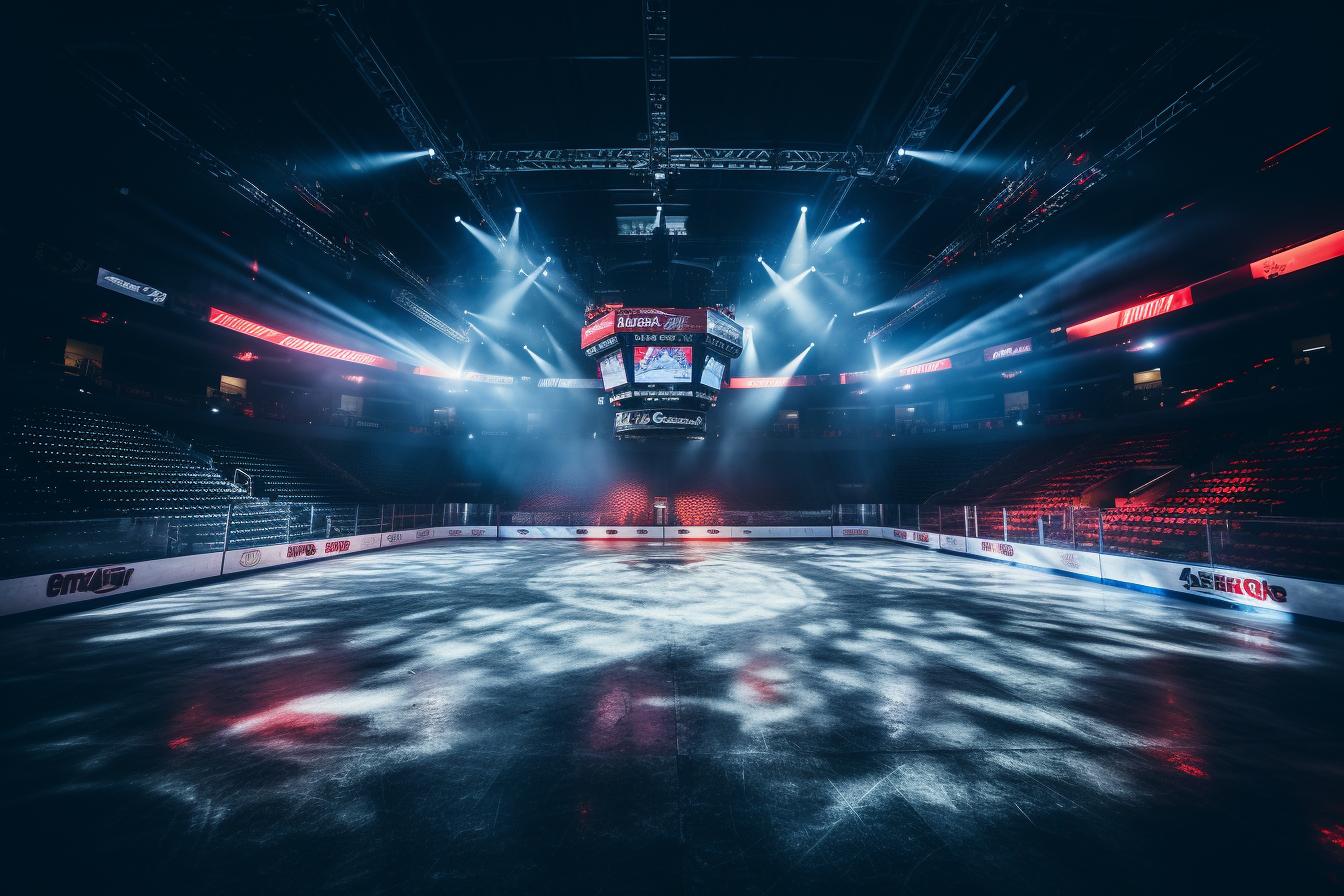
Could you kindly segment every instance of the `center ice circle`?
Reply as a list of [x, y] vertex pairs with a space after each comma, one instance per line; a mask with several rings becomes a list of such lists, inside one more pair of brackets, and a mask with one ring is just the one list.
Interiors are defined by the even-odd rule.
[[564, 562], [526, 582], [528, 589], [576, 608], [616, 615], [654, 618], [691, 624], [722, 625], [765, 619], [798, 609], [820, 598], [822, 592], [810, 578], [765, 563], [728, 557], [688, 558], [680, 562], [668, 562], [669, 558], [652, 557], [634, 560], [611, 557], [591, 557]]

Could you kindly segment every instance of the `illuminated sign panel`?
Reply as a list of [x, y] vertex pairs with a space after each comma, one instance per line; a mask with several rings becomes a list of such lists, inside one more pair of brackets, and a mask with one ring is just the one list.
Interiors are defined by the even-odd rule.
[[1067, 328], [1067, 338], [1069, 342], [1097, 335], [1134, 324], [1193, 304], [1190, 287], [1187, 287], [1153, 298], [1141, 303]]
[[217, 309], [211, 307], [209, 319], [211, 323], [294, 350], [327, 358], [395, 370], [397, 363], [372, 354], [332, 346], [289, 335]]
[[934, 372], [949, 369], [951, 366], [951, 357], [899, 369], [898, 376], [907, 376]]
[[1296, 271], [1344, 255], [1344, 231], [1343, 230], [1251, 263], [1250, 268], [1254, 278], [1272, 279], [1278, 276]]
[[581, 332], [581, 347], [586, 348], [594, 343], [615, 332], [615, 312], [613, 311], [601, 316], [584, 327]]
[[741, 347], [743, 343], [743, 327], [726, 315], [714, 309], [706, 309], [705, 314], [706, 332], [710, 335], [718, 338], [734, 346]]
[[600, 372], [604, 389], [611, 389], [616, 386], [622, 385], [628, 382], [626, 371], [623, 361], [622, 352], [618, 350], [602, 358], [599, 363]]
[[750, 378], [738, 377], [731, 377], [728, 382], [728, 388], [734, 389], [753, 388], [789, 387], [806, 386], [808, 378], [804, 376], [794, 376], [792, 377], [754, 377]]
[[701, 384], [717, 390], [722, 387], [722, 380], [726, 366], [724, 361], [711, 355], [706, 355], [701, 376]]
[[691, 383], [691, 347], [673, 346], [669, 347], [637, 346], [634, 350], [634, 379], [636, 383]]
[[97, 282], [98, 285], [104, 288], [124, 293], [150, 304], [162, 307], [166, 302], [167, 294], [156, 288], [114, 273], [99, 267]]
[[989, 362], [1030, 352], [1032, 348], [1032, 343], [1030, 337], [1016, 342], [991, 347], [983, 350], [984, 361]]

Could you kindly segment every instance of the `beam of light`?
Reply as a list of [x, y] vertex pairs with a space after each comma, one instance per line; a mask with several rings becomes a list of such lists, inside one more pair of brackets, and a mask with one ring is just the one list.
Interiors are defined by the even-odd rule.
[[499, 241], [492, 235], [482, 230], [463, 220], [459, 217], [455, 220], [464, 227], [494, 257], [500, 257], [503, 247]]
[[781, 263], [781, 270], [787, 275], [806, 267], [808, 255], [806, 224], [806, 207], [799, 215], [798, 221]]
[[416, 159], [433, 155], [433, 149], [417, 151], [366, 154], [350, 159], [351, 168], [355, 170], [375, 170], [388, 167]]
[[745, 327], [745, 341], [743, 354], [741, 360], [744, 376], [759, 376], [761, 371], [760, 363], [754, 339], [754, 327]]
[[531, 350], [528, 346], [524, 345], [523, 348], [531, 357], [542, 371], [548, 377], [557, 377], [561, 374], [556, 367], [542, 358], [535, 352]]
[[582, 314], [574, 304], [566, 301], [559, 295], [560, 285], [558, 284], [555, 292], [542, 282], [538, 281], [534, 285], [560, 314], [566, 323], [576, 327], [582, 327]]
[[502, 316], [510, 313], [530, 287], [531, 288], [547, 265], [544, 261], [540, 266], [536, 267], [523, 281], [513, 286], [492, 302], [488, 312], [491, 316]]
[[313, 314], [315, 320], [327, 326], [334, 322], [391, 348], [420, 365], [443, 367], [446, 362], [413, 339], [399, 337], [360, 316], [354, 315], [332, 302], [313, 295], [312, 291], [266, 267], [262, 267], [246, 284], [237, 276], [237, 271], [245, 269], [251, 271], [253, 260], [221, 244], [215, 237], [172, 215], [165, 210], [132, 193], [132, 200], [147, 212], [172, 225], [177, 231], [195, 242], [207, 255], [202, 255], [201, 264], [208, 268], [223, 268], [218, 272], [225, 280], [233, 279], [240, 289], [255, 291], [256, 285], [252, 280], [275, 289], [284, 301]]
[[784, 377], [793, 376], [801, 364], [804, 359], [816, 343], [811, 344], [776, 373], [775, 376]]
[[789, 299], [801, 299], [801, 295], [796, 288], [806, 276], [815, 269], [809, 267], [804, 269], [800, 272], [787, 280], [773, 269], [768, 263], [761, 261], [762, 265], [765, 269], [774, 285], [774, 289], [764, 297], [763, 301], [780, 296]]
[[576, 377], [580, 375], [580, 370], [578, 365], [569, 355], [551, 329], [543, 326], [546, 336], [552, 347], [553, 355], [564, 370], [565, 374]]
[[480, 343], [484, 345], [493, 356], [510, 365], [517, 365], [518, 360], [512, 353], [505, 349], [482, 329], [472, 323], [472, 330]]
[[[984, 141], [973, 151], [971, 156], [963, 160], [963, 156], [967, 149], [981, 132], [994, 118], [1000, 109], [1017, 90], [1016, 85], [1010, 87], [971, 133], [947, 163], [951, 172], [926, 200], [922, 208], [913, 216], [907, 220], [905, 224], [889, 241], [880, 254], [884, 255], [892, 249], [916, 221], [920, 220], [932, 205], [943, 193], [955, 177], [969, 164], [1026, 102], [1027, 97], [1024, 90], [1015, 104], [986, 136]], [[906, 150], [905, 155], [916, 155], [922, 151]]]
[[521, 258], [519, 244], [520, 220], [521, 212], [520, 207], [515, 207], [515, 215], [506, 238], [500, 258], [504, 267], [511, 269], [519, 264]]
[[819, 237], [816, 244], [812, 251], [819, 255], [827, 252], [862, 224], [867, 222], [862, 218], [852, 223], [829, 231]]

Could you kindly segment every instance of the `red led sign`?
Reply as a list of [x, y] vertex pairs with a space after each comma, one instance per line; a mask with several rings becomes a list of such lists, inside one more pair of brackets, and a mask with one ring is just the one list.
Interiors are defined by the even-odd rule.
[[794, 376], [790, 377], [731, 377], [727, 384], [730, 389], [804, 386], [808, 384], [808, 376]]
[[294, 350], [327, 358], [378, 367], [396, 371], [396, 362], [368, 353], [336, 347], [286, 334], [257, 323], [211, 307], [209, 319], [211, 323]]
[[951, 365], [951, 357], [899, 369], [897, 376], [907, 376], [932, 372], [950, 369]]
[[1190, 286], [1158, 296], [1127, 308], [1101, 316], [1067, 328], [1066, 332], [1068, 341], [1089, 337], [1134, 324], [1193, 304]]

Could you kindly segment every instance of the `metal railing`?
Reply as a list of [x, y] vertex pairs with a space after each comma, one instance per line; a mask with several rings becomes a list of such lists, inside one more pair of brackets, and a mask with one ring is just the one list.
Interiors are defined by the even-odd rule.
[[882, 526], [964, 537], [1240, 569], [1344, 583], [1344, 522], [1280, 518], [1216, 519], [1159, 507], [1090, 508], [1069, 506], [1042, 508], [970, 505], [846, 504], [815, 510], [748, 511], [720, 510], [710, 515], [670, 515], [666, 523], [656, 523], [652, 514], [561, 511], [500, 512], [496, 506], [484, 504], [303, 504], [240, 499], [214, 513], [185, 516], [136, 516], [0, 524], [0, 578], [112, 563], [122, 563], [320, 539], [435, 527], [513, 525], [536, 526]]
[[1121, 508], [1060, 507], [942, 506], [903, 504], [838, 505], [832, 510], [837, 525], [857, 524], [912, 529], [967, 538], [1040, 545], [1121, 556], [1143, 557], [1184, 563], [1234, 568], [1327, 581], [1344, 581], [1344, 522], [1277, 518], [1203, 518], [1184, 510], [1154, 506], [1128, 506]]
[[270, 545], [428, 527], [496, 524], [498, 513], [493, 505], [463, 504], [410, 505], [346, 504], [301, 504], [239, 499], [213, 513], [184, 516], [130, 516], [0, 524], [0, 578], [103, 564], [133, 562]]

